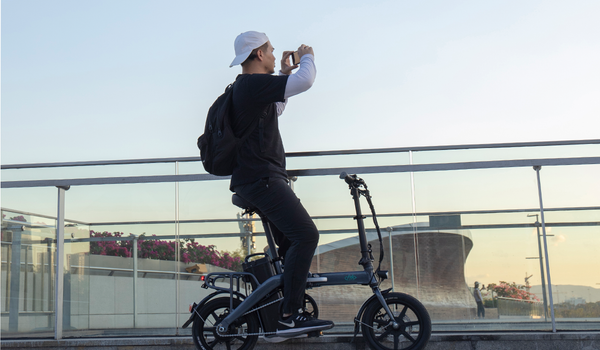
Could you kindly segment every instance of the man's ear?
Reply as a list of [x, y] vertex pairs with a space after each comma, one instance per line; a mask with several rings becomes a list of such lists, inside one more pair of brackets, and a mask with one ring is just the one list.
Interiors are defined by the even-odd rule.
[[256, 53], [257, 57], [260, 61], [263, 61], [264, 56], [264, 52], [260, 49], [258, 49]]

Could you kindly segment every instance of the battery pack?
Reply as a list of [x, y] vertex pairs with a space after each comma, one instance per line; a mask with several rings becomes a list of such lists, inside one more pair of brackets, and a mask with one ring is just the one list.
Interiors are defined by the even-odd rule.
[[[254, 254], [253, 256], [262, 255], [265, 257], [249, 261], [248, 258], [252, 256], [247, 256], [245, 261], [242, 264], [243, 270], [254, 275], [260, 284], [263, 283], [271, 277], [275, 275], [275, 271], [270, 256], [266, 254]], [[272, 332], [276, 331], [279, 314], [280, 303], [274, 303], [259, 310], [258, 309], [265, 332]], [[270, 296], [263, 302], [260, 304], [267, 304], [276, 300], [282, 297], [282, 292], [278, 291]], [[251, 282], [253, 290], [257, 288], [256, 282], [252, 278]]]
[[[266, 280], [275, 275], [275, 272], [270, 256], [266, 255], [262, 258], [243, 262], [242, 265], [244, 272], [250, 273], [254, 275], [260, 284], [264, 283]], [[254, 289], [258, 287], [253, 279], [251, 282]]]

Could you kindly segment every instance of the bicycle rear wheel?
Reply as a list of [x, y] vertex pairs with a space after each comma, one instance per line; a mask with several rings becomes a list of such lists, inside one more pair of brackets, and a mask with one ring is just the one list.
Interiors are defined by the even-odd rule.
[[393, 319], [389, 317], [382, 305], [377, 299], [373, 300], [364, 312], [362, 319], [362, 331], [365, 338], [370, 347], [375, 350], [412, 350], [423, 349], [429, 340], [431, 333], [431, 323], [429, 315], [424, 306], [415, 298], [409, 295], [401, 293], [389, 293], [383, 296], [387, 304], [393, 314]]
[[[198, 349], [203, 350], [251, 350], [255, 345], [259, 335], [251, 335], [259, 332], [259, 322], [255, 313], [248, 314], [241, 317], [234, 321], [229, 327], [226, 334], [218, 334], [216, 329], [220, 322], [230, 314], [230, 299], [226, 297], [211, 300], [199, 310], [199, 315], [194, 321], [192, 329], [193, 340]], [[234, 308], [240, 304], [240, 300], [234, 299]]]

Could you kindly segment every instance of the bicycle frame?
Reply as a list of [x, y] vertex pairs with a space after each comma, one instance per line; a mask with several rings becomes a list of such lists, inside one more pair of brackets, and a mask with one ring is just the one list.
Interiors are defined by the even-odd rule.
[[[364, 217], [361, 210], [360, 201], [361, 194], [367, 193], [366, 190], [360, 190], [361, 185], [365, 185], [363, 181], [355, 176], [349, 175], [342, 173], [339, 178], [344, 178], [350, 187], [351, 194], [355, 204], [356, 216], [361, 253], [361, 257], [359, 264], [363, 266], [363, 271], [337, 272], [323, 273], [315, 274], [307, 279], [307, 288], [336, 285], [355, 285], [357, 284], [370, 286], [374, 294], [392, 320], [394, 319], [393, 315], [386, 303], [373, 270], [373, 260], [372, 252], [368, 244], [364, 223]], [[248, 297], [219, 324], [218, 331], [225, 332], [234, 321], [246, 313], [266, 296], [274, 290], [283, 286], [283, 274], [278, 274], [268, 279], [257, 287]], [[264, 224], [270, 251], [276, 253], [275, 244], [268, 226], [268, 221], [262, 219]], [[226, 275], [230, 273], [214, 273], [207, 275], [207, 281], [213, 275]], [[379, 276], [381, 279], [387, 277], [387, 271], [380, 271]], [[369, 302], [373, 299], [371, 297], [365, 303]]]

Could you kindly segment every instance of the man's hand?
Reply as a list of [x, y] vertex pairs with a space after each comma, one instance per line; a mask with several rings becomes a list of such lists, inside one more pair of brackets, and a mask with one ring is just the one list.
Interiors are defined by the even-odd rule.
[[[298, 68], [300, 65], [290, 65], [290, 57], [293, 53], [293, 51], [284, 51], [281, 62], [281, 72], [287, 75], [291, 74], [292, 70]], [[304, 54], [312, 54], [314, 57], [314, 52], [312, 47], [302, 44], [298, 49], [298, 54], [301, 59]]]
[[298, 53], [300, 57], [300, 59], [303, 55], [307, 54], [311, 54], [314, 56], [313, 48], [309, 46], [302, 44], [298, 49]]
[[284, 51], [282, 56], [281, 65], [281, 72], [286, 75], [290, 75], [293, 69], [299, 68], [298, 67], [298, 65], [290, 65], [290, 57], [293, 53], [295, 51]]

